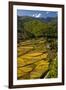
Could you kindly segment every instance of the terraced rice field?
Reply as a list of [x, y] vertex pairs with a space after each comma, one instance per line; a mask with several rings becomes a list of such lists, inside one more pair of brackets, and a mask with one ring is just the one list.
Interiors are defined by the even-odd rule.
[[44, 78], [48, 78], [52, 76], [52, 78], [58, 77], [57, 76], [57, 62], [56, 64], [57, 58], [57, 54], [54, 49], [50, 50], [49, 43], [47, 43], [47, 41], [42, 38], [38, 39], [27, 40], [20, 42], [17, 46], [17, 55], [18, 53], [17, 58], [17, 78], [18, 80], [25, 79], [33, 79]]

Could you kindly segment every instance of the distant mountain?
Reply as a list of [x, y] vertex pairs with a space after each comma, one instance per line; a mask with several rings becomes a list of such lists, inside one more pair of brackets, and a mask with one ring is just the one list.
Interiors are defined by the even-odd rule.
[[45, 22], [51, 22], [53, 20], [57, 20], [57, 17], [48, 17], [46, 18], [39, 18], [39, 20], [41, 20]]
[[18, 31], [17, 29], [18, 33], [18, 42], [20, 40], [33, 38], [38, 37], [39, 37], [42, 36], [40, 37], [52, 36], [52, 35], [56, 37], [57, 37], [57, 17], [54, 17], [50, 18], [52, 17], [42, 18], [37, 18], [25, 16], [18, 16], [17, 19], [17, 27]]
[[18, 16], [19, 20], [22, 20], [26, 21], [36, 19], [34, 20], [39, 20], [43, 22], [49, 22], [53, 20], [57, 20], [57, 17], [53, 17], [41, 18], [43, 17], [38, 18], [26, 16]]

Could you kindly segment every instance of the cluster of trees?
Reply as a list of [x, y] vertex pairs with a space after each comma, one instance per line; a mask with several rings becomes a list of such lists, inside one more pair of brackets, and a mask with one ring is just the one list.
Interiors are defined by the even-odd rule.
[[47, 37], [48, 39], [48, 37], [53, 38], [57, 38], [57, 18], [55, 18], [48, 22], [44, 21], [44, 22], [38, 19], [32, 18], [29, 17], [29, 18], [20, 19], [19, 16], [17, 20], [18, 20], [17, 23], [18, 21], [17, 25], [18, 31], [17, 29], [18, 34], [17, 32], [18, 36], [18, 41], [21, 40], [33, 38], [43, 37]]

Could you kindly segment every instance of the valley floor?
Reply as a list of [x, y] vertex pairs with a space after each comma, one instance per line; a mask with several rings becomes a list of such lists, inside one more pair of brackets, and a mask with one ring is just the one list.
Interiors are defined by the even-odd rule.
[[37, 79], [41, 78], [39, 79], [46, 78], [56, 78], [57, 76], [57, 72], [58, 74], [57, 69], [58, 65], [57, 64], [57, 53], [55, 45], [54, 48], [51, 44], [52, 42], [54, 46], [54, 43], [57, 41], [53, 39], [53, 40], [50, 44], [46, 39], [42, 38], [38, 38], [38, 39], [27, 40], [20, 42], [17, 46], [17, 78], [18, 80], [25, 79]]

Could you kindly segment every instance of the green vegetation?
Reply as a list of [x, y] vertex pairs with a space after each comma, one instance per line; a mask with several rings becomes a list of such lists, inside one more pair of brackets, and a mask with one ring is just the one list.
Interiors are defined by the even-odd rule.
[[17, 78], [18, 80], [25, 79], [34, 79], [41, 78], [39, 79], [46, 78], [56, 78], [58, 74], [58, 65], [57, 50], [57, 18], [53, 18], [49, 21], [44, 20], [43, 22], [43, 20], [30, 17], [18, 17], [18, 22], [17, 20], [18, 28], [17, 26], [18, 30], [16, 31], [18, 31], [17, 35], [18, 33], [17, 41], [18, 39], [17, 46]]
[[20, 42], [20, 40], [26, 40], [27, 39], [28, 40], [29, 39], [41, 37], [45, 37], [50, 38], [48, 37], [53, 38], [57, 38], [57, 18], [54, 18], [49, 22], [44, 21], [44, 22], [39, 19], [33, 18], [23, 17], [25, 18], [19, 17], [18, 18], [18, 22], [17, 20], [18, 24], [17, 22], [18, 28], [18, 42]]

